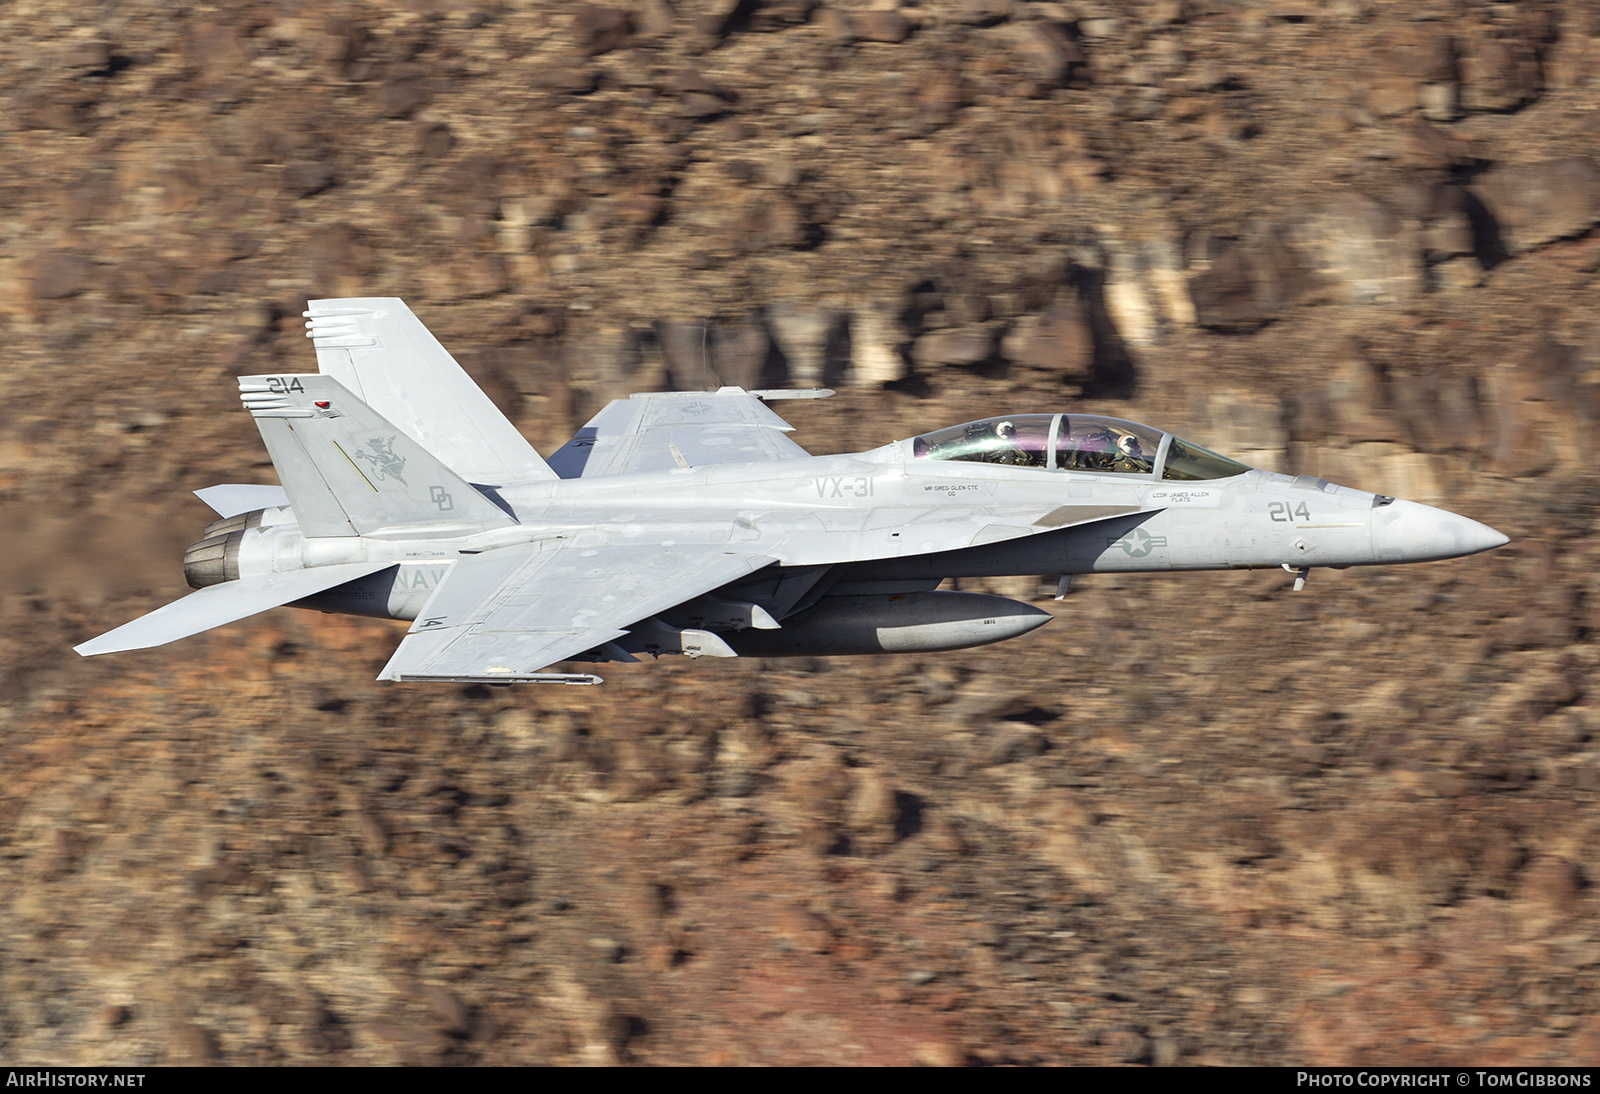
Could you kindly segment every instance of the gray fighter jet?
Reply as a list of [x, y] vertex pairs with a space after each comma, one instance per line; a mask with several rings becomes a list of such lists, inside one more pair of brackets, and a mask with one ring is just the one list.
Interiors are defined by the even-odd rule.
[[280, 605], [414, 621], [379, 678], [400, 681], [599, 683], [591, 673], [540, 671], [561, 662], [637, 661], [642, 655], [777, 656], [952, 650], [1017, 637], [1050, 620], [1049, 612], [1004, 597], [938, 590], [944, 578], [1033, 575], [1088, 573], [1285, 567], [1302, 582], [1311, 568], [1449, 559], [1501, 546], [1508, 537], [1460, 515], [1315, 479], [1259, 471], [1150, 426], [1093, 414], [1027, 413], [966, 423], [855, 454], [814, 457], [795, 444], [769, 402], [830, 395], [826, 390], [646, 393], [612, 402], [545, 462], [399, 299], [315, 300], [306, 314], [320, 373], [243, 377], [239, 384], [283, 485], [220, 485], [196, 492], [220, 517], [184, 555], [186, 580], [199, 591], [75, 648], [83, 656], [161, 645]]

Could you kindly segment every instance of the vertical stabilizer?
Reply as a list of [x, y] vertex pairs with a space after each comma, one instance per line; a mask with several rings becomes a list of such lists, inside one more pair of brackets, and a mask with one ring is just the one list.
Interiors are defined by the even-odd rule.
[[308, 332], [316, 347], [319, 369], [340, 383], [469, 482], [495, 486], [557, 478], [544, 461], [409, 308], [398, 298], [350, 298], [311, 301], [306, 312]]
[[240, 377], [241, 399], [256, 420], [302, 530], [307, 537], [398, 534], [428, 536], [454, 536], [514, 525], [515, 519], [399, 429], [327, 375], [309, 374]]

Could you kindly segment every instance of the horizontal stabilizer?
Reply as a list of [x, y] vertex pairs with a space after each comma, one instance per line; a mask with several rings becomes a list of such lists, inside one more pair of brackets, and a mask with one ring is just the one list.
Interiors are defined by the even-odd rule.
[[240, 514], [268, 508], [289, 505], [288, 493], [280, 486], [251, 484], [222, 484], [195, 491], [195, 495], [224, 519]]
[[184, 638], [315, 594], [392, 566], [390, 562], [341, 564], [231, 581], [204, 588], [74, 648], [81, 656], [88, 656], [154, 647]]

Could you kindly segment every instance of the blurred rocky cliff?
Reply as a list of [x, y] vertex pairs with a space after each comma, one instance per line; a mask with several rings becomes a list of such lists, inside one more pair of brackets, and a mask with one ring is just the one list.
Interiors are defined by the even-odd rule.
[[[164, 3], [0, 1], [0, 545], [0, 1063], [302, 1062], [1593, 1063], [1600, 1057], [1599, 697], [1595, 422], [1600, 406], [1600, 3], [1340, 0], [705, 0]], [[69, 646], [182, 593], [181, 552], [209, 517], [190, 489], [273, 478], [232, 377], [316, 367], [299, 315], [309, 297], [402, 296], [545, 453], [609, 399], [638, 389], [831, 385], [837, 398], [781, 407], [812, 452], [848, 451], [987, 414], [1085, 407], [1148, 421], [1250, 462], [1448, 506], [1512, 534], [1511, 546], [1471, 561], [1313, 576], [1306, 593], [1261, 573], [1080, 580], [1050, 627], [1008, 646], [914, 659], [614, 666], [603, 689], [494, 690], [372, 684], [398, 635], [392, 626], [284, 611], [164, 650], [82, 662]], [[997, 590], [1048, 602], [1049, 589], [1013, 580]]]

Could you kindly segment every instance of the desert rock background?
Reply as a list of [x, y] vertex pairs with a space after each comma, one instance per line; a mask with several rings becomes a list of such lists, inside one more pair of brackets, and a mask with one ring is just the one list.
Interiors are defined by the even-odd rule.
[[[0, 895], [0, 1063], [716, 1063], [1589, 1064], [1600, 1062], [1600, 697], [1591, 686], [1600, 608], [1595, 416], [1600, 410], [1600, 2], [619, 0], [615, 3], [0, 1]], [[546, 454], [607, 400], [638, 389], [832, 385], [836, 398], [779, 405], [812, 452], [848, 451], [993, 413], [1085, 408], [1147, 421], [1253, 463], [1446, 506], [1511, 534], [1507, 548], [1446, 564], [1315, 573], [1299, 595], [1281, 572], [1082, 578], [1058, 605], [1052, 579], [990, 582], [1059, 616], [1034, 636], [982, 650], [915, 657], [607, 665], [603, 688], [492, 689], [372, 683], [403, 626], [282, 610], [163, 649], [82, 661], [69, 647], [183, 593], [180, 552], [212, 517], [188, 491], [221, 482], [275, 481], [233, 377], [316, 368], [299, 316], [309, 297], [400, 295]]]

